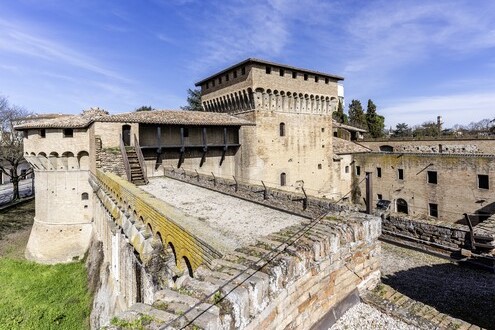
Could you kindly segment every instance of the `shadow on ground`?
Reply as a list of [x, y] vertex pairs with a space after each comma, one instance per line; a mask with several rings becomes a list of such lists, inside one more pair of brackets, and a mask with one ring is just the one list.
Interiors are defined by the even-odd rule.
[[33, 199], [24, 203], [15, 206], [11, 208], [0, 211], [0, 241], [3, 236], [17, 231], [32, 225], [33, 224], [34, 210], [35, 203]]
[[430, 266], [424, 266], [396, 272], [382, 277], [382, 282], [390, 286], [405, 295], [413, 299], [436, 308], [438, 311], [488, 329], [495, 329], [495, 314], [493, 310], [495, 306], [495, 274], [484, 271], [446, 263]]

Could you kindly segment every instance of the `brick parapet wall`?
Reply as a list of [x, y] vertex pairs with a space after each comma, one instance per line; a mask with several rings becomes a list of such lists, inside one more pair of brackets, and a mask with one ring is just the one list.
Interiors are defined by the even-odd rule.
[[380, 233], [380, 218], [359, 214], [345, 217], [331, 216], [287, 228], [277, 233], [258, 240], [257, 244], [245, 247], [214, 261], [212, 269], [199, 268], [194, 279], [184, 275], [175, 282], [176, 287], [156, 293], [153, 306], [139, 304], [117, 317], [129, 320], [140, 318], [144, 314], [153, 316], [149, 328], [167, 325], [173, 328], [192, 327], [196, 326], [205, 329], [264, 329], [309, 328], [325, 315], [332, 307], [356, 290], [373, 288], [379, 280], [379, 263], [380, 245], [377, 240]]
[[[413, 219], [396, 215], [383, 216], [382, 223], [382, 231], [385, 238], [401, 241], [410, 241], [414, 243], [419, 247], [448, 255], [461, 250], [469, 248], [470, 238], [469, 227], [465, 225], [444, 222], [440, 221]], [[493, 216], [474, 227], [474, 236], [479, 235], [491, 237], [495, 240], [495, 216]], [[490, 254], [495, 255], [495, 250], [492, 250]]]

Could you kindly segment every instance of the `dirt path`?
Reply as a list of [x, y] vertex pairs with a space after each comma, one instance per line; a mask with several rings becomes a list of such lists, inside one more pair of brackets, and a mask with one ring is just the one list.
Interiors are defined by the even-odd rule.
[[0, 257], [5, 257], [17, 259], [24, 259], [24, 253], [31, 230], [34, 217], [34, 201], [31, 201], [24, 204], [19, 205], [13, 208], [0, 213]]

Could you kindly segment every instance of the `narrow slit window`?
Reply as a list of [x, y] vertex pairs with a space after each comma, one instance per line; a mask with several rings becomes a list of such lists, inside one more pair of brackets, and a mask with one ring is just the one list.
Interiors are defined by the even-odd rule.
[[304, 74], [304, 80], [308, 80], [308, 74]]
[[241, 74], [244, 75], [246, 74], [246, 70], [245, 67], [242, 67], [241, 70]]
[[360, 166], [356, 166], [356, 175], [360, 176], [361, 172], [361, 170]]
[[40, 132], [40, 137], [42, 138], [46, 138], [46, 130], [45, 129], [41, 129]]
[[314, 79], [316, 83], [319, 81], [319, 77], [317, 76], [316, 75]]
[[398, 169], [398, 179], [400, 180], [404, 180], [404, 170], [402, 169]]
[[266, 74], [271, 74], [271, 66], [266, 66], [265, 71], [266, 69]]
[[237, 70], [234, 70], [233, 73], [233, 77], [234, 79], [237, 78]]
[[279, 72], [279, 74], [282, 78], [285, 74], [285, 70], [284, 69], [280, 69]]
[[292, 72], [292, 78], [295, 79], [297, 78], [297, 72]]
[[382, 176], [382, 169], [379, 167], [377, 167], [376, 171], [378, 179], [379, 178], [383, 177]]
[[281, 137], [285, 136], [285, 123], [280, 123], [279, 128], [279, 134]]
[[280, 185], [282, 186], [286, 186], [286, 173], [281, 173], [280, 176]]

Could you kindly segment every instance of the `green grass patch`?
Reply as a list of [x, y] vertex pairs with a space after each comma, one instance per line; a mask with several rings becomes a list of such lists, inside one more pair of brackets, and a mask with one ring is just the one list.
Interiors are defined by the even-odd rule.
[[0, 257], [0, 291], [2, 295], [0, 302], [0, 329], [89, 329], [89, 317], [91, 309], [91, 297], [87, 289], [87, 277], [85, 268], [82, 262], [54, 265], [43, 265], [23, 260], [14, 260]]

